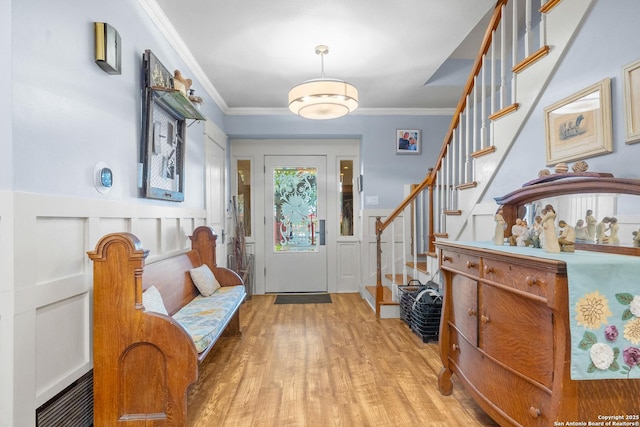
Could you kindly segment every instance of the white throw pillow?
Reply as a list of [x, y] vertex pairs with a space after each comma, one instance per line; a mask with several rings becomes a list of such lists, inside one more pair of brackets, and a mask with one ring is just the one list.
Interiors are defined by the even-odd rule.
[[143, 292], [142, 297], [142, 301], [146, 311], [154, 312], [166, 315], [169, 315], [164, 304], [161, 294], [155, 286], [152, 286]]
[[196, 286], [201, 294], [206, 297], [211, 295], [222, 286], [218, 282], [210, 268], [205, 264], [204, 264], [199, 267], [190, 270], [190, 274], [193, 281]]

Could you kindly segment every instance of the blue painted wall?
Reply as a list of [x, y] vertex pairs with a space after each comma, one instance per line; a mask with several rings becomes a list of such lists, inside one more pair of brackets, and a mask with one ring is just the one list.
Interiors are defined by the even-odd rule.
[[590, 171], [612, 173], [617, 177], [640, 178], [640, 143], [628, 145], [625, 140], [624, 83], [621, 67], [640, 58], [637, 28], [640, 15], [640, 2], [636, 0], [618, 0], [614, 3], [598, 0], [594, 4], [565, 56], [560, 62], [553, 76], [501, 167], [486, 195], [485, 201], [506, 194], [519, 185], [537, 177], [539, 170], [552, 167], [546, 167], [544, 108], [606, 78], [611, 78], [611, 102], [613, 129], [613, 152], [587, 159]]
[[[224, 124], [224, 128], [230, 138], [255, 139], [278, 138], [361, 138], [361, 163], [364, 185], [364, 196], [378, 196], [380, 203], [376, 206], [364, 206], [371, 208], [394, 208], [403, 198], [403, 188], [404, 184], [419, 183], [426, 175], [426, 170], [434, 165], [452, 116], [368, 116], [355, 114], [337, 119], [324, 121], [314, 121], [291, 115], [276, 116], [226, 116]], [[422, 151], [420, 155], [395, 154], [396, 129], [421, 129]]]

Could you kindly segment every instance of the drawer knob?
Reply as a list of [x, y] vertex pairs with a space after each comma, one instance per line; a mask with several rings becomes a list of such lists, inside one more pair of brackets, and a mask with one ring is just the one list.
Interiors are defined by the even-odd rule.
[[455, 352], [459, 351], [460, 348], [459, 345], [454, 343], [452, 346], [453, 351]]
[[536, 408], [532, 406], [532, 407], [529, 408], [529, 413], [533, 419], [538, 418], [541, 414], [541, 413], [540, 409]]
[[473, 316], [477, 315], [477, 311], [473, 309], [469, 308], [467, 311], [468, 316]]
[[484, 268], [484, 273], [487, 274], [494, 272], [494, 269], [491, 267], [487, 265], [485, 265]]
[[536, 278], [531, 276], [527, 276], [525, 280], [526, 280], [526, 283], [530, 286], [538, 285], [539, 286], [543, 286], [545, 283], [545, 281], [540, 279], [536, 279]]
[[490, 318], [488, 316], [484, 315], [482, 315], [481, 318], [481, 322], [485, 324], [490, 322]]
[[467, 261], [466, 266], [469, 270], [470, 269], [475, 267], [475, 264], [473, 262], [469, 261]]

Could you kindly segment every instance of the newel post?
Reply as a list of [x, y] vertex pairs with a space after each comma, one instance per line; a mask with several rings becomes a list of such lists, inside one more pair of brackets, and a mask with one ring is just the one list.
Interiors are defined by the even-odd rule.
[[376, 317], [380, 317], [380, 304], [383, 299], [382, 275], [381, 260], [382, 249], [381, 248], [382, 221], [380, 216], [377, 216], [376, 219], [376, 293], [375, 297], [376, 301]]

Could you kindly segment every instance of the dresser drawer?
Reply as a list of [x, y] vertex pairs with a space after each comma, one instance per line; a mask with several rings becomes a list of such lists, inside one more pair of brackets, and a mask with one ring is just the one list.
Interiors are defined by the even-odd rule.
[[541, 269], [536, 269], [529, 266], [524, 266], [514, 263], [496, 260], [489, 258], [483, 258], [483, 278], [510, 287], [548, 299], [554, 290], [556, 276], [553, 272], [549, 272]]
[[465, 384], [476, 388], [477, 392], [491, 403], [490, 407], [485, 409], [491, 413], [492, 409], [498, 407], [508, 415], [507, 421], [516, 423], [525, 426], [552, 426], [555, 419], [551, 420], [549, 416], [549, 410], [551, 399], [550, 391], [535, 385], [509, 371], [485, 356], [476, 348], [459, 335], [455, 329], [451, 328], [449, 358], [453, 365], [452, 369]]
[[532, 301], [525, 297], [487, 284], [481, 283], [479, 287], [479, 310], [478, 314], [479, 324], [478, 342], [479, 347], [492, 357], [521, 374], [550, 388], [553, 382], [554, 362], [553, 327], [552, 311], [544, 303], [536, 301]]
[[468, 341], [474, 345], [478, 344], [478, 281], [460, 274], [452, 274], [450, 289], [446, 290], [451, 294], [450, 304], [451, 308], [449, 320]]
[[441, 268], [451, 269], [471, 275], [480, 278], [480, 257], [461, 253], [447, 250], [442, 250]]

